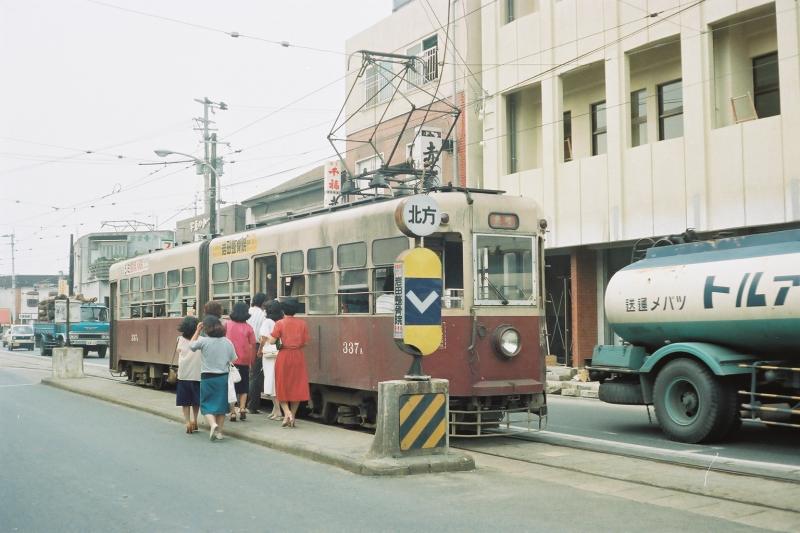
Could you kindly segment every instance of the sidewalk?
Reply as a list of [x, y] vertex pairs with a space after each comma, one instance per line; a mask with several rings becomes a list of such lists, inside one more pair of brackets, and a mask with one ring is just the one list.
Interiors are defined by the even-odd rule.
[[[401, 464], [391, 458], [383, 459], [367, 457], [373, 438], [371, 434], [299, 419], [295, 429], [282, 428], [281, 422], [268, 420], [266, 414], [249, 415], [246, 422], [225, 422], [223, 432], [226, 438], [233, 437], [314, 461], [335, 466], [362, 475], [376, 476], [399, 475], [452, 471], [462, 471], [475, 469], [473, 459], [462, 452], [455, 452], [448, 456], [434, 455], [404, 458]], [[174, 395], [130, 384], [124, 381], [87, 375], [82, 378], [64, 379], [42, 378], [43, 384], [139, 410], [184, 424], [180, 408], [175, 406]], [[201, 416], [199, 438], [208, 438], [208, 426]]]

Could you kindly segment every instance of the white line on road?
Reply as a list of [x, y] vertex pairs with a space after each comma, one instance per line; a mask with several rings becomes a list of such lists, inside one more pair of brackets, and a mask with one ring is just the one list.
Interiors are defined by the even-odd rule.
[[37, 385], [35, 384], [37, 383], [26, 383], [22, 384], [12, 384], [0, 385], [0, 389], [1, 388], [20, 387]]

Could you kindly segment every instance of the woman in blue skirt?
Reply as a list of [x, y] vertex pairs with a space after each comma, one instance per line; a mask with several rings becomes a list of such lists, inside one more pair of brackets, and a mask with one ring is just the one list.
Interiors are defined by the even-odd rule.
[[[198, 324], [190, 345], [190, 350], [200, 350], [201, 356], [200, 407], [210, 426], [209, 440], [221, 440], [225, 416], [228, 411], [228, 376], [230, 365], [237, 357], [233, 344], [225, 336], [225, 327], [217, 316], [207, 315], [202, 323]], [[204, 330], [206, 337], [199, 337]]]

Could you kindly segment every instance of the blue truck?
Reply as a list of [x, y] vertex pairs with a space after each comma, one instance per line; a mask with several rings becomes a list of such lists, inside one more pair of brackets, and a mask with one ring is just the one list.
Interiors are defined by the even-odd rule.
[[109, 319], [108, 310], [104, 305], [89, 301], [71, 299], [64, 297], [58, 297], [39, 302], [39, 318], [33, 325], [34, 341], [40, 355], [45, 356], [52, 355], [52, 348], [66, 346], [79, 347], [83, 349], [84, 356], [94, 350], [101, 359], [106, 356], [109, 344]]

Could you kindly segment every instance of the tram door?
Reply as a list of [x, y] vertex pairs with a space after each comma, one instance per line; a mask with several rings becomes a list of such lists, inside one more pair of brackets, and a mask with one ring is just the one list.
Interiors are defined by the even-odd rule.
[[255, 293], [262, 292], [266, 294], [268, 300], [272, 300], [278, 298], [277, 256], [274, 253], [270, 255], [259, 257], [254, 260], [255, 284]]

